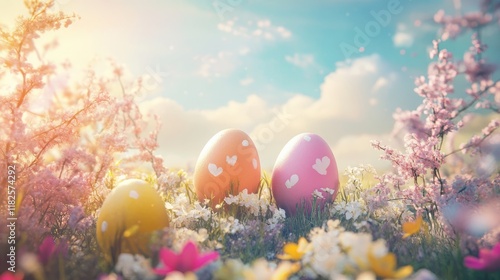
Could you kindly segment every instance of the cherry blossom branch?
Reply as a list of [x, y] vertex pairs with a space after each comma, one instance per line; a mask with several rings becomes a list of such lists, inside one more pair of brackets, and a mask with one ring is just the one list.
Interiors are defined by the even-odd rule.
[[[450, 156], [451, 155], [462, 151], [473, 147], [477, 147], [485, 141], [499, 126], [498, 120], [495, 120], [491, 123], [496, 123], [496, 126], [492, 126], [493, 128], [487, 130], [487, 133], [483, 133], [483, 135], [479, 138], [472, 138], [470, 142], [466, 144], [462, 147], [454, 150], [449, 153], [444, 155], [444, 157]], [[490, 127], [490, 126], [491, 125], [487, 126]]]
[[452, 120], [459, 116], [461, 113], [467, 110], [475, 104], [484, 94], [488, 92], [488, 90], [495, 86], [498, 83], [500, 83], [500, 80], [498, 80], [485, 87], [482, 91], [478, 93], [476, 97], [467, 104], [457, 111], [457, 113], [453, 118], [452, 116]]

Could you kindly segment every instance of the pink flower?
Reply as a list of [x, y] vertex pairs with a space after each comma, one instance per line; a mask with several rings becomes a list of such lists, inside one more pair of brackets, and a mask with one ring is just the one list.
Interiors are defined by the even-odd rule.
[[22, 280], [23, 278], [23, 276], [19, 274], [15, 274], [9, 271], [6, 271], [0, 275], [0, 280]]
[[474, 257], [472, 256], [468, 256], [464, 258], [464, 265], [471, 269], [478, 270], [482, 270], [491, 272], [496, 271], [500, 271], [500, 241], [490, 250], [484, 248], [480, 250], [479, 254], [479, 258]]
[[49, 236], [45, 238], [44, 239], [38, 248], [38, 256], [41, 263], [45, 265], [48, 264], [51, 259], [54, 255], [60, 255], [58, 254], [64, 255], [66, 254], [68, 249], [66, 241], [62, 241], [58, 244], [56, 244], [52, 236]]
[[189, 241], [183, 248], [181, 253], [177, 254], [169, 249], [165, 248], [160, 249], [159, 256], [162, 263], [164, 267], [154, 269], [155, 273], [159, 275], [165, 275], [171, 272], [177, 271], [183, 273], [187, 272], [194, 271], [202, 267], [209, 262], [217, 259], [219, 256], [217, 252], [211, 252], [204, 254], [199, 254], [198, 250], [196, 246], [193, 242]]

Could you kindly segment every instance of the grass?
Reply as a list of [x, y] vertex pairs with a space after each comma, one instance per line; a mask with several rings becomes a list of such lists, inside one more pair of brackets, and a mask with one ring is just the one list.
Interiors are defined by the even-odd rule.
[[331, 218], [327, 205], [322, 206], [317, 203], [317, 199], [315, 197], [309, 207], [303, 199], [301, 204], [297, 205], [295, 215], [287, 217], [284, 224], [283, 235], [286, 237], [292, 237], [296, 240], [289, 240], [292, 241], [296, 241], [299, 237], [303, 237], [307, 236], [311, 229], [322, 226], [324, 222]]
[[[274, 232], [270, 233], [265, 230], [266, 222], [272, 215], [270, 210], [263, 212], [257, 216], [252, 215], [243, 205], [224, 205], [212, 212], [208, 220], [199, 219], [188, 228], [195, 231], [202, 228], [207, 230], [208, 240], [217, 241], [223, 246], [218, 249], [222, 259], [239, 259], [244, 263], [250, 263], [257, 259], [277, 260], [277, 255], [282, 252], [283, 245], [289, 242], [296, 242], [301, 237], [307, 237], [312, 228], [321, 227], [328, 219], [341, 220], [341, 226], [350, 231], [358, 231], [352, 219], [347, 220], [344, 214], [329, 210], [336, 203], [354, 201], [358, 200], [363, 192], [375, 183], [374, 174], [362, 174], [362, 178], [354, 182], [346, 176], [341, 176], [341, 187], [351, 182], [354, 186], [349, 194], [344, 188], [340, 188], [336, 201], [328, 204], [324, 207], [314, 198], [310, 207], [304, 201], [296, 207], [296, 215], [288, 215], [282, 224]], [[437, 275], [439, 279], [471, 279], [500, 280], [500, 273], [489, 273], [467, 269], [463, 264], [464, 255], [459, 237], [451, 240], [441, 226], [433, 226], [430, 233], [421, 232], [407, 239], [402, 239], [400, 217], [390, 220], [364, 212], [358, 221], [369, 220], [368, 226], [359, 229], [359, 231], [370, 232], [374, 239], [382, 238], [386, 240], [390, 251], [397, 255], [398, 266], [412, 265], [415, 271], [424, 268]], [[100, 272], [109, 273], [114, 268], [111, 264], [104, 261], [103, 253], [99, 251], [95, 236], [95, 229], [91, 228], [86, 233], [88, 246], [80, 248], [80, 252], [70, 252], [67, 259], [59, 261], [58, 266], [64, 264], [64, 274], [66, 279], [95, 279]], [[153, 236], [152, 244], [153, 250], [152, 265], [157, 264], [158, 260], [156, 254], [161, 246], [171, 246], [171, 243], [165, 243], [165, 238], [172, 243], [174, 237], [160, 231]], [[236, 233], [225, 233], [218, 225], [219, 221], [233, 216], [246, 226], [244, 230]], [[266, 199], [269, 205], [274, 204], [269, 176], [265, 174], [262, 178], [258, 192], [259, 199]], [[180, 192], [188, 192], [191, 205], [197, 200], [191, 181], [183, 181], [176, 186], [176, 190]], [[171, 202], [175, 201], [174, 193], [164, 193], [163, 198]], [[54, 267], [52, 271], [61, 271], [61, 268]], [[174, 214], [169, 210], [169, 214], [172, 218]], [[211, 247], [207, 243], [200, 245]], [[151, 182], [155, 183], [153, 179], [148, 178]]]

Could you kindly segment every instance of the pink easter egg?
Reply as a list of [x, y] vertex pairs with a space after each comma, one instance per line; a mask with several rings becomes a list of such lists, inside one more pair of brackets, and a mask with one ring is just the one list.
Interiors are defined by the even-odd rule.
[[278, 207], [283, 208], [288, 214], [295, 215], [296, 207], [305, 202], [306, 210], [310, 210], [312, 204], [314, 192], [320, 193], [323, 198], [317, 196], [316, 201], [321, 205], [328, 201], [330, 202], [334, 200], [337, 194], [339, 185], [339, 178], [337, 166], [335, 158], [329, 146], [319, 135], [311, 133], [303, 133], [292, 138], [284, 147], [280, 153], [273, 168], [272, 181], [272, 192]]

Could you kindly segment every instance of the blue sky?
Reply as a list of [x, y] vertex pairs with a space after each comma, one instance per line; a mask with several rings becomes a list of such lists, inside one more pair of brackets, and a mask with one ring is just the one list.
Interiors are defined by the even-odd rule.
[[[132, 77], [142, 76], [150, 82], [150, 94], [140, 103], [145, 112], [158, 114], [164, 123], [160, 136], [160, 151], [168, 165], [177, 166], [193, 165], [199, 152], [211, 136], [221, 129], [232, 127], [241, 129], [250, 134], [259, 145], [263, 168], [271, 168], [281, 148], [295, 135], [302, 132], [315, 132], [324, 137], [332, 148], [341, 169], [349, 165], [368, 163], [378, 166], [384, 166], [377, 158], [379, 154], [370, 147], [369, 139], [389, 140], [392, 124], [392, 114], [396, 108], [415, 108], [420, 100], [413, 92], [414, 77], [425, 75], [429, 59], [427, 53], [433, 39], [437, 38], [439, 27], [432, 23], [432, 15], [441, 8], [449, 14], [456, 14], [455, 6], [460, 2], [463, 10], [474, 9], [476, 1], [396, 0], [317, 0], [313, 1], [257, 0], [151, 0], [147, 1], [95, 0], [58, 0], [54, 9], [77, 14], [82, 17], [69, 28], [50, 35], [59, 38], [59, 48], [50, 57], [55, 60], [71, 59], [75, 68], [83, 68], [94, 56], [111, 57], [126, 67]], [[342, 53], [341, 44], [349, 44], [359, 49], [355, 42], [357, 28], [363, 30], [373, 23], [378, 25], [362, 49], [348, 58]], [[500, 48], [496, 26], [485, 30], [485, 41], [491, 46], [485, 57], [496, 63], [500, 62], [500, 54], [491, 50]], [[11, 23], [14, 15], [23, 13], [22, 1], [9, 0], [4, 2], [0, 16], [2, 23]], [[470, 43], [470, 33], [458, 40], [446, 44], [460, 59]], [[384, 27], [375, 22], [372, 14], [381, 12], [392, 15]], [[391, 13], [388, 6], [397, 1], [397, 14]], [[214, 3], [220, 7], [229, 7], [228, 11], [222, 12], [214, 7]]]

